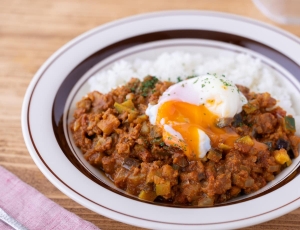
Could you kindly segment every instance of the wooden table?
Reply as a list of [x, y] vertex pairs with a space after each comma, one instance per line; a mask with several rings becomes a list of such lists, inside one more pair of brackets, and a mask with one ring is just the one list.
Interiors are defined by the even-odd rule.
[[[140, 229], [110, 219], [97, 214], [81, 206], [63, 194], [50, 183], [39, 170], [32, 160], [24, 143], [21, 130], [21, 110], [22, 102], [26, 89], [34, 74], [46, 59], [55, 51], [70, 40], [82, 33], [97, 26], [113, 20], [136, 14], [165, 10], [186, 9], [209, 10], [221, 11], [245, 16], [260, 20], [280, 27], [290, 32], [300, 36], [300, 25], [279, 25], [266, 18], [253, 4], [251, 0], [174, 0], [170, 1], [156, 0], [67, 0], [53, 0], [49, 1], [37, 0], [0, 0], [0, 7], [0, 165], [4, 167], [49, 198], [66, 209], [93, 223], [102, 229], [112, 230], [123, 229]], [[266, 223], [251, 227], [246, 229], [300, 229], [300, 208], [288, 214]]]

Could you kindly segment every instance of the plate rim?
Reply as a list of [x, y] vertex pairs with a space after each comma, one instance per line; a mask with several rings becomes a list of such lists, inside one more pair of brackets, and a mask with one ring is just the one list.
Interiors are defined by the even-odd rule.
[[[120, 22], [127, 23], [131, 20], [136, 19], [147, 17], [151, 17], [171, 14], [174, 15], [185, 13], [191, 13], [203, 14], [211, 16], [224, 16], [239, 20], [242, 19], [246, 20], [246, 22], [254, 22], [259, 25], [265, 25], [265, 27], [270, 28], [274, 31], [284, 34], [290, 38], [300, 44], [300, 39], [293, 35], [274, 26], [255, 20], [245, 17], [230, 14], [226, 13], [222, 13], [209, 11], [198, 11], [190, 10], [186, 11], [179, 10], [181, 11], [163, 11], [144, 14], [129, 17], [124, 19], [120, 19], [97, 27], [82, 34], [72, 40], [63, 46], [47, 59], [47, 61], [42, 65], [33, 78], [26, 92], [23, 103], [22, 108], [22, 130], [26, 145], [29, 151], [31, 156], [34, 160], [36, 164], [43, 173], [47, 178], [49, 180], [64, 193], [71, 197], [72, 199], [77, 201], [76, 196], [72, 196], [72, 194], [66, 192], [64, 186], [59, 184], [56, 180], [49, 175], [47, 170], [51, 171], [51, 169], [47, 169], [42, 166], [40, 161], [37, 159], [37, 155], [32, 152], [37, 150], [34, 150], [30, 144], [28, 139], [27, 132], [29, 132], [26, 127], [26, 120], [29, 119], [29, 115], [27, 118], [27, 107], [29, 101], [32, 96], [31, 94], [36, 86], [39, 80], [40, 75], [45, 71], [51, 66], [53, 60], [60, 56], [62, 52], [68, 49], [87, 36], [91, 36], [100, 29], [106, 28], [113, 25], [113, 26]], [[82, 205], [87, 206], [86, 203]], [[119, 220], [123, 222], [127, 221]], [[133, 224], [130, 221], [129, 224]], [[243, 226], [249, 226], [248, 224]], [[42, 162], [44, 164], [46, 162]], [[100, 214], [104, 215], [103, 213]]]

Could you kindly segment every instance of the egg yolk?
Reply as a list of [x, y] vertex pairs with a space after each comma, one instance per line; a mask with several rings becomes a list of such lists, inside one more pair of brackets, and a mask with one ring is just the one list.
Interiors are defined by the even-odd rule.
[[182, 149], [189, 159], [195, 159], [200, 156], [199, 149], [199, 145], [200, 135], [198, 131], [199, 129], [206, 133], [210, 139], [212, 147], [216, 147], [220, 144], [224, 144], [229, 146], [233, 146], [234, 141], [240, 137], [229, 127], [220, 128], [216, 125], [219, 117], [211, 112], [203, 105], [198, 105], [200, 106], [179, 101], [167, 101], [160, 106], [158, 110], [156, 122], [160, 126], [163, 118], [164, 123], [169, 125], [182, 136], [179, 137], [170, 133], [165, 130], [163, 132], [163, 141], [169, 146], [173, 146]]

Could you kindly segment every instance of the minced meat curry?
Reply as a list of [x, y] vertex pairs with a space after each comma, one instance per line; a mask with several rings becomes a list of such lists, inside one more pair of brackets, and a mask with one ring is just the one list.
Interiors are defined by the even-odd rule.
[[249, 101], [243, 108], [242, 112], [229, 119], [218, 119], [215, 125], [222, 129], [230, 130], [238, 134], [238, 138], [231, 147], [221, 142], [214, 145], [203, 159], [188, 159], [182, 150], [176, 146], [168, 146], [163, 141], [161, 128], [150, 124], [145, 112], [149, 103], [156, 104], [159, 98], [166, 89], [174, 83], [168, 82], [161, 82], [157, 78], [149, 76], [142, 81], [133, 78], [129, 83], [106, 94], [102, 94], [96, 91], [90, 93], [77, 103], [77, 107], [70, 127], [76, 144], [81, 150], [86, 160], [92, 165], [104, 171], [116, 186], [142, 199], [150, 201], [167, 202], [180, 205], [207, 206], [223, 202], [240, 195], [252, 193], [263, 187], [285, 168], [289, 166], [293, 158], [298, 157], [298, 146], [300, 142], [300, 138], [294, 135], [295, 131], [295, 122], [293, 116], [288, 116], [282, 108], [276, 106], [276, 100], [267, 93], [257, 94], [242, 86], [237, 86]]

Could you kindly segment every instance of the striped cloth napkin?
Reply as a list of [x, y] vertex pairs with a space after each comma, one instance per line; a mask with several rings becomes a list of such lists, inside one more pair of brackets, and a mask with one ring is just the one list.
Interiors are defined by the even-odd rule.
[[[77, 230], [93, 230], [98, 229], [95, 225], [82, 219], [76, 215], [66, 210], [49, 199], [30, 186], [23, 182], [18, 178], [7, 170], [0, 166], [0, 206], [3, 210], [29, 230]], [[12, 228], [0, 220], [0, 230], [11, 230]]]

